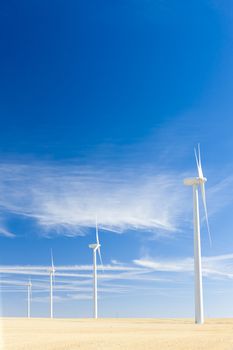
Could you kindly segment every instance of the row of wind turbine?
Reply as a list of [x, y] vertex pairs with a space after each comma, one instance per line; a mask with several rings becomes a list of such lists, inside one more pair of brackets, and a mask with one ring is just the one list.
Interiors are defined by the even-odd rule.
[[[99, 241], [98, 227], [97, 216], [96, 218], [95, 227], [96, 239], [96, 243], [88, 245], [93, 251], [93, 318], [97, 319], [98, 317], [98, 306], [97, 283], [97, 255], [96, 253], [98, 252], [99, 259], [103, 270], [103, 265], [102, 260], [101, 253], [100, 249], [101, 245]], [[50, 282], [50, 318], [52, 319], [54, 315], [53, 302], [53, 289], [55, 282], [55, 274], [56, 270], [54, 264], [53, 253], [51, 249], [51, 265], [49, 269], [48, 270]], [[32, 285], [31, 281], [30, 279], [27, 285], [27, 301], [28, 299], [27, 308], [27, 315], [29, 319], [31, 316], [31, 305]]]
[[[196, 177], [183, 179], [186, 186], [192, 186], [193, 190], [193, 215], [194, 237], [194, 270], [195, 278], [194, 282], [195, 302], [195, 323], [200, 324], [204, 323], [203, 291], [202, 276], [201, 246], [200, 225], [199, 200], [199, 188], [200, 190], [204, 209], [210, 245], [212, 244], [207, 211], [205, 188], [205, 184], [207, 180], [203, 173], [201, 159], [200, 147], [198, 144], [198, 148], [194, 150], [198, 176]], [[98, 293], [97, 282], [98, 278], [97, 273], [97, 252], [103, 270], [103, 266], [101, 254], [99, 236], [97, 217], [96, 216], [95, 225], [95, 234], [96, 242], [88, 246], [93, 252], [93, 318], [98, 319]], [[53, 289], [55, 281], [55, 274], [56, 270], [54, 265], [53, 254], [51, 249], [51, 266], [48, 271], [50, 279], [50, 318], [53, 318]], [[27, 285], [28, 291], [28, 304], [27, 313], [29, 319], [31, 315], [31, 306], [32, 284], [30, 279]]]

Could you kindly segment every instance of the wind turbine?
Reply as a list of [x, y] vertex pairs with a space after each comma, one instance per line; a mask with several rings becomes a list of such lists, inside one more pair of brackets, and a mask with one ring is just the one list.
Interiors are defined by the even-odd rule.
[[55, 269], [54, 265], [52, 249], [51, 250], [51, 267], [49, 268], [50, 284], [50, 318], [53, 318], [53, 286], [55, 275]]
[[103, 267], [102, 259], [100, 249], [101, 246], [99, 242], [98, 229], [97, 216], [96, 219], [96, 243], [92, 244], [89, 245], [89, 248], [93, 249], [93, 318], [97, 319], [98, 317], [98, 310], [97, 283], [97, 265], [96, 252], [98, 251], [99, 258], [102, 266]]
[[207, 180], [203, 174], [201, 162], [200, 146], [198, 144], [198, 150], [194, 149], [195, 156], [197, 167], [198, 177], [185, 179], [183, 183], [187, 186], [193, 186], [193, 211], [194, 233], [194, 261], [195, 283], [195, 323], [200, 324], [204, 323], [203, 298], [202, 275], [201, 252], [200, 225], [199, 208], [198, 191], [200, 187], [202, 199], [204, 207], [206, 221], [210, 244], [211, 244], [211, 238], [208, 219], [205, 191], [205, 184]]
[[32, 284], [30, 278], [28, 283], [22, 282], [13, 281], [5, 280], [0, 280], [0, 285], [7, 285], [20, 286], [27, 287], [27, 317], [30, 318], [31, 316], [31, 302]]
[[27, 313], [29, 319], [31, 316], [31, 302], [32, 288], [32, 284], [30, 278], [29, 281], [27, 285], [27, 290], [28, 304]]

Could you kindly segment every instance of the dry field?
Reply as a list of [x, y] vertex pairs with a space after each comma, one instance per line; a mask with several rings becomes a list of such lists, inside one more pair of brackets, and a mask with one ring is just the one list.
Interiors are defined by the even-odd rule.
[[224, 350], [233, 350], [233, 319], [222, 319], [208, 320], [205, 325], [200, 326], [194, 325], [192, 320], [180, 319], [101, 319], [97, 320], [83, 319], [56, 319], [52, 320], [46, 319], [24, 319], [6, 318], [2, 320], [3, 346], [3, 350], [108, 350], [169, 350], [196, 350], [207, 349], [215, 350], [219, 349]]

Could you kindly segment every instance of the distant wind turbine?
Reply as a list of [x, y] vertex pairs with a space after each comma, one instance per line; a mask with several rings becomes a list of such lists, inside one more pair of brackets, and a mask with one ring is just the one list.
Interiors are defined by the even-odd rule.
[[98, 304], [97, 285], [97, 273], [96, 252], [98, 251], [100, 262], [103, 268], [102, 258], [101, 255], [100, 248], [101, 246], [99, 242], [98, 229], [97, 216], [96, 219], [96, 243], [92, 244], [89, 245], [89, 248], [93, 249], [93, 318], [97, 319], [98, 317]]
[[29, 281], [27, 285], [28, 290], [27, 288], [28, 303], [27, 314], [29, 319], [31, 316], [31, 302], [32, 288], [32, 284], [30, 278]]
[[4, 280], [0, 280], [0, 285], [7, 285], [20, 286], [27, 287], [27, 317], [30, 318], [31, 314], [31, 296], [32, 284], [30, 278], [28, 283], [17, 281]]
[[49, 268], [50, 284], [50, 318], [53, 318], [53, 285], [55, 277], [55, 270], [53, 258], [53, 253], [51, 248], [51, 267]]
[[183, 183], [187, 186], [193, 186], [193, 210], [194, 232], [194, 255], [195, 289], [195, 323], [200, 324], [204, 323], [203, 298], [202, 276], [201, 253], [200, 225], [199, 211], [198, 188], [200, 187], [205, 214], [206, 221], [210, 244], [211, 244], [211, 238], [208, 219], [205, 191], [205, 184], [207, 180], [203, 174], [201, 162], [200, 146], [198, 144], [198, 155], [196, 149], [194, 149], [198, 173], [198, 177], [185, 179]]

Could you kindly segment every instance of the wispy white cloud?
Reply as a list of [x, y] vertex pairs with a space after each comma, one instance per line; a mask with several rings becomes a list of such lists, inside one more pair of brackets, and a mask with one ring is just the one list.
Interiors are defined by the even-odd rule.
[[[209, 203], [211, 203], [209, 214], [213, 215], [229, 205], [231, 205], [233, 201], [232, 191], [233, 185], [233, 176], [229, 175], [231, 176], [223, 177], [219, 182], [208, 188], [208, 195]], [[232, 170], [230, 170], [226, 173], [232, 173]]]
[[[121, 262], [119, 266], [109, 265], [104, 265], [104, 273], [101, 268], [103, 267], [99, 266], [100, 273], [98, 275], [99, 287], [103, 292], [107, 292], [111, 284], [118, 292], [123, 291], [123, 287], [117, 287], [119, 281], [131, 283], [146, 282], [169, 282], [169, 279], [154, 275], [150, 269], [133, 265], [125, 265]], [[93, 276], [92, 274], [93, 266], [89, 265], [81, 265], [79, 266], [76, 265], [72, 266], [57, 266], [55, 274], [56, 280], [54, 289], [58, 291], [83, 291], [88, 289], [92, 290], [92, 280]], [[0, 266], [0, 272], [5, 281], [14, 281], [9, 284], [13, 284], [16, 281], [15, 285], [18, 285], [17, 280], [13, 280], [11, 276], [17, 276], [19, 284], [27, 285], [28, 281], [28, 276], [32, 277], [33, 290], [48, 290], [49, 286], [49, 274], [48, 272], [49, 266]], [[91, 273], [86, 273], [87, 270]], [[107, 288], [105, 291], [105, 285]]]
[[[23, 265], [0, 265], [0, 271], [7, 273], [16, 273], [20, 274], [21, 272], [24, 273], [30, 274], [30, 273], [34, 274], [41, 273], [45, 274], [49, 274], [50, 270], [51, 270], [51, 266], [47, 265], [47, 266], [43, 265], [39, 266]], [[56, 274], [65, 272], [86, 271], [93, 271], [93, 265], [57, 265], [55, 266]], [[140, 272], [142, 269], [138, 267], [126, 265], [122, 263], [119, 263], [119, 265], [113, 265], [105, 264], [103, 267], [104, 267], [104, 271], [127, 271]], [[97, 268], [101, 270], [102, 271], [102, 265], [97, 265]]]
[[[113, 284], [120, 281], [132, 283], [147, 282], [169, 283], [175, 280], [170, 275], [180, 273], [193, 274], [194, 265], [192, 256], [185, 258], [177, 259], [146, 258], [136, 259], [130, 264], [124, 264], [120, 262], [116, 265], [104, 265], [104, 273], [101, 266], [99, 266], [100, 273], [98, 275], [99, 282], [102, 287], [108, 283]], [[69, 266], [57, 266], [55, 274], [56, 276], [56, 284], [55, 288], [62, 290], [69, 289], [85, 288], [92, 284], [92, 265], [71, 265]], [[0, 272], [2, 276], [6, 276], [10, 282], [11, 280], [10, 276], [18, 276], [19, 283], [28, 283], [28, 276], [32, 276], [34, 286], [38, 287], [46, 285], [48, 288], [49, 266], [15, 266], [0, 266]], [[205, 257], [202, 258], [203, 268], [203, 274], [206, 278], [215, 279], [233, 279], [233, 254], [220, 255]], [[7, 281], [5, 277], [3, 280]], [[38, 280], [37, 276], [40, 276]]]
[[[189, 257], [188, 258], [178, 259], [173, 259], [171, 260], [167, 259], [143, 258], [134, 260], [134, 263], [138, 266], [145, 268], [151, 269], [152, 271], [174, 273], [193, 273], [194, 265], [193, 258]], [[203, 271], [203, 275], [208, 278], [216, 279], [220, 279], [227, 278], [233, 279], [233, 254], [225, 254], [227, 255], [222, 255], [206, 257], [202, 258]]]
[[[79, 294], [54, 295], [54, 302], [56, 303], [63, 302], [69, 300], [91, 300], [92, 298], [92, 294], [78, 293]], [[50, 299], [49, 300], [49, 296], [33, 296], [32, 298], [32, 302], [45, 303], [49, 303]]]
[[[122, 165], [111, 166], [102, 160], [98, 163], [92, 159], [86, 159], [86, 165], [77, 161], [69, 162], [45, 162], [41, 163], [33, 161], [22, 163], [5, 162], [0, 165], [0, 207], [1, 211], [0, 224], [0, 234], [10, 237], [14, 235], [5, 225], [11, 214], [21, 217], [32, 219], [40, 226], [36, 231], [43, 235], [60, 234], [69, 236], [84, 235], [88, 229], [95, 226], [95, 215], [98, 215], [100, 228], [119, 233], [129, 230], [144, 231], [158, 235], [167, 234], [182, 229], [185, 222], [192, 220], [191, 208], [192, 210], [191, 192], [183, 186], [183, 179], [188, 173], [173, 171], [161, 166], [161, 162], [154, 166], [129, 160]], [[230, 176], [218, 182], [214, 183], [211, 188], [207, 183], [207, 198], [208, 210], [210, 215], [232, 202], [231, 190], [233, 183], [233, 178]], [[196, 170], [194, 165], [192, 172]]]
[[[181, 283], [180, 274], [192, 277], [193, 273], [193, 257], [188, 257], [181, 259], [176, 259], [146, 258], [136, 259], [130, 264], [125, 264], [122, 262], [117, 262], [117, 264], [104, 266], [105, 271], [98, 274], [99, 291], [102, 298], [104, 298], [110, 295], [132, 294], [136, 291], [149, 294], [155, 291], [163, 293], [171, 289], [177, 288], [177, 283]], [[33, 300], [39, 302], [48, 302], [49, 288], [50, 288], [48, 272], [49, 266], [0, 266], [0, 272], [2, 276], [0, 283], [0, 291], [3, 292], [9, 291], [13, 292], [24, 291], [28, 283], [28, 277], [30, 274], [32, 280]], [[56, 282], [54, 286], [54, 292], [56, 296], [56, 302], [75, 299], [84, 300], [88, 300], [92, 298], [92, 265], [70, 265], [68, 266], [57, 266], [56, 277]], [[233, 253], [206, 257], [202, 257], [203, 265], [203, 274], [206, 279], [211, 280], [222, 280], [233, 279]], [[188, 280], [184, 278], [184, 284]]]
[[102, 165], [93, 167], [74, 164], [65, 164], [61, 165], [51, 164], [8, 164], [0, 165], [0, 206], [2, 212], [33, 218], [41, 227], [41, 232], [47, 234], [52, 231], [69, 235], [84, 234], [86, 229], [94, 226], [96, 213], [98, 216], [99, 224], [102, 229], [118, 232], [122, 232], [126, 230], [145, 230], [155, 232], [171, 232], [180, 228], [182, 215], [187, 208], [186, 201], [188, 194], [182, 184], [182, 175], [155, 168], [148, 168], [140, 169], [136, 167], [130, 168], [125, 167], [122, 171]]
[[16, 236], [15, 234], [11, 232], [7, 229], [5, 228], [7, 227], [0, 226], [0, 235], [5, 237], [12, 238]]
[[0, 279], [0, 285], [5, 286], [11, 285], [18, 286], [24, 286], [28, 285], [28, 282], [21, 281], [17, 280], [8, 280]]
[[180, 259], [172, 260], [164, 260], [145, 258], [141, 258], [143, 259], [135, 259], [134, 262], [137, 265], [142, 267], [151, 269], [155, 271], [166, 272], [186, 272], [193, 271], [193, 259], [191, 258]]

